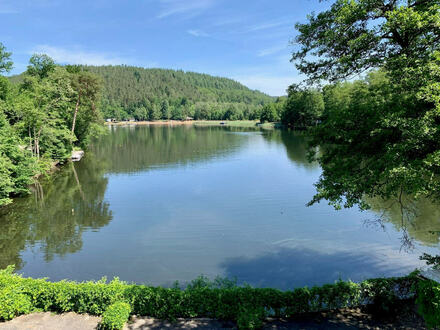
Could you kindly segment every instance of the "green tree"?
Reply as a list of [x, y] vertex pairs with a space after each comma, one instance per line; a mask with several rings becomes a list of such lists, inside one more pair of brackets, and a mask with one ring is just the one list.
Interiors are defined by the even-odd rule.
[[[350, 0], [336, 0], [330, 9], [317, 15], [310, 15], [308, 23], [296, 25], [300, 33], [296, 40], [302, 47], [292, 58], [301, 72], [307, 75], [309, 83], [318, 83], [325, 80], [336, 82], [375, 68], [381, 70], [343, 90], [327, 88], [326, 99], [331, 101], [333, 105], [326, 105], [323, 121], [313, 131], [312, 147], [321, 146], [322, 152], [316, 155], [324, 171], [317, 185], [317, 193], [311, 203], [325, 199], [335, 206], [350, 207], [357, 203], [364, 208], [368, 207], [362, 197], [398, 198], [404, 193], [417, 196], [424, 195], [440, 199], [440, 130], [438, 124], [440, 120], [440, 4], [439, 0]], [[343, 107], [334, 107], [340, 103]]]
[[4, 45], [0, 42], [0, 74], [5, 72], [9, 72], [12, 68], [13, 67], [13, 63], [10, 59], [10, 55], [11, 57], [12, 53], [6, 51], [6, 49]]
[[264, 106], [261, 112], [260, 118], [260, 122], [262, 123], [267, 122], [275, 122], [279, 120], [280, 119], [279, 114], [277, 107], [275, 103], [271, 103]]
[[[89, 72], [82, 70], [78, 71], [74, 70], [71, 74], [71, 85], [76, 94], [75, 99], [75, 106], [73, 114], [71, 129], [72, 135], [76, 134], [80, 141], [84, 139], [87, 135], [89, 126], [91, 122], [98, 122], [101, 118], [96, 108], [100, 96], [101, 86], [100, 79], [95, 75]], [[81, 116], [83, 120], [79, 122], [82, 124], [79, 131], [75, 132], [75, 130], [77, 123], [77, 116], [81, 108]], [[86, 120], [84, 120], [85, 116]]]
[[51, 59], [48, 55], [42, 54], [33, 54], [29, 61], [29, 64], [27, 68], [27, 72], [29, 75], [36, 76], [42, 79], [46, 78], [49, 74], [51, 72], [55, 69], [55, 63], [52, 58]]
[[10, 196], [14, 196], [28, 191], [28, 185], [32, 183], [32, 178], [36, 172], [36, 165], [34, 161], [30, 156], [23, 143], [10, 126], [1, 110], [0, 113], [0, 195], [0, 206], [11, 203]]
[[166, 120], [170, 119], [171, 115], [169, 104], [167, 100], [163, 100], [161, 104], [161, 117]]
[[161, 112], [159, 106], [155, 103], [153, 103], [150, 108], [148, 114], [148, 119], [151, 121], [159, 120], [161, 117]]
[[321, 92], [313, 89], [299, 90], [294, 84], [288, 88], [288, 96], [282, 116], [281, 121], [286, 125], [297, 128], [306, 128], [317, 125], [322, 116], [324, 109], [324, 100]]

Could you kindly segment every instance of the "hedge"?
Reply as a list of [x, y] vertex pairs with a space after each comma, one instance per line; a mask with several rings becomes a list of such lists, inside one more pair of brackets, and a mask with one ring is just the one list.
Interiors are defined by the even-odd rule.
[[436, 282], [429, 280], [419, 281], [418, 285], [417, 292], [418, 293], [416, 302], [419, 307], [419, 313], [423, 316], [428, 327], [435, 328], [440, 328], [440, 284]]
[[[108, 283], [105, 279], [97, 282], [84, 282], [80, 283], [68, 281], [50, 282], [45, 279], [24, 278], [13, 273], [13, 267], [0, 271], [0, 319], [7, 320], [19, 315], [35, 311], [70, 312], [112, 316], [116, 313], [121, 314], [126, 322], [128, 314], [140, 315], [172, 320], [179, 318], [207, 317], [223, 320], [235, 321], [240, 328], [259, 328], [267, 316], [287, 318], [297, 314], [363, 305], [372, 305], [379, 311], [389, 313], [401, 298], [414, 298], [419, 280], [415, 272], [405, 277], [372, 279], [357, 283], [341, 281], [317, 287], [295, 289], [291, 291], [283, 291], [267, 288], [254, 288], [247, 286], [238, 286], [227, 280], [210, 281], [202, 277], [192, 282], [186, 289], [154, 287], [124, 283], [117, 278]], [[10, 295], [11, 291], [15, 296], [12, 303], [3, 303]], [[127, 313], [127, 309], [114, 303], [127, 303], [131, 311]]]
[[129, 304], [125, 302], [116, 302], [108, 307], [105, 311], [102, 316], [102, 320], [101, 324], [103, 329], [115, 330], [122, 329], [125, 323], [130, 316], [131, 308]]

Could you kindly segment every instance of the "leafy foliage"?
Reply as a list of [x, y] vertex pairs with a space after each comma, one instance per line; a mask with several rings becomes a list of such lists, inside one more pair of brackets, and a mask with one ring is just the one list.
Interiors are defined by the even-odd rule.
[[276, 122], [280, 120], [283, 111], [284, 111], [286, 99], [284, 98], [277, 98], [276, 102], [265, 105], [261, 111], [260, 120], [261, 123], [268, 122]]
[[12, 273], [13, 268], [9, 267], [0, 272], [0, 293], [13, 288], [22, 294], [30, 297], [32, 308], [46, 311], [88, 313], [106, 316], [107, 323], [119, 326], [123, 318], [125, 322], [130, 312], [134, 314], [173, 320], [179, 317], [206, 317], [236, 321], [240, 328], [259, 328], [267, 316], [280, 317], [290, 317], [297, 314], [381, 302], [378, 306], [381, 311], [392, 311], [389, 304], [394, 304], [397, 299], [414, 297], [418, 277], [414, 274], [402, 278], [374, 279], [357, 284], [352, 282], [339, 282], [318, 287], [307, 288], [298, 288], [291, 291], [282, 291], [274, 289], [260, 289], [247, 286], [241, 287], [237, 286], [231, 281], [219, 279], [214, 281], [201, 277], [192, 282], [184, 291], [177, 286], [173, 288], [150, 287], [142, 285], [129, 285], [116, 279], [105, 285], [105, 279], [98, 282], [87, 282], [79, 283], [64, 281], [51, 283], [44, 279], [23, 278]]
[[419, 311], [425, 319], [427, 326], [434, 328], [438, 328], [440, 325], [440, 284], [436, 282], [430, 280], [420, 281], [417, 288], [418, 295], [416, 302], [419, 307]]
[[13, 54], [11, 53], [6, 51], [6, 50], [5, 46], [1, 43], [0, 44], [0, 73], [7, 72], [8, 72], [12, 69], [13, 63], [10, 59], [10, 56]]
[[439, 255], [435, 256], [432, 256], [428, 254], [424, 253], [419, 259], [421, 260], [425, 260], [427, 265], [433, 266], [434, 269], [439, 270], [440, 270], [440, 257]]
[[[308, 82], [315, 85], [323, 81], [337, 82], [369, 70], [367, 78], [351, 83], [339, 83], [324, 88], [325, 110], [320, 124], [312, 132], [312, 147], [321, 146], [321, 152], [315, 156], [323, 169], [323, 173], [317, 185], [317, 193], [311, 203], [327, 200], [336, 207], [350, 207], [358, 203], [362, 208], [368, 208], [363, 198], [400, 198], [404, 193], [415, 197], [426, 196], [432, 199], [440, 199], [440, 182], [439, 131], [440, 113], [440, 5], [439, 0], [376, 0], [336, 0], [329, 10], [310, 16], [307, 24], [298, 24], [299, 35], [297, 39], [302, 49], [292, 55], [298, 69], [308, 77]], [[372, 67], [380, 70], [371, 73]]]
[[107, 308], [102, 315], [102, 319], [101, 324], [104, 329], [111, 329], [109, 330], [118, 329], [122, 329], [125, 323], [128, 319], [130, 315], [131, 310], [130, 305], [124, 302], [116, 302]]
[[306, 128], [314, 126], [321, 120], [324, 109], [324, 102], [322, 94], [320, 91], [312, 89], [300, 90], [294, 84], [288, 88], [288, 97], [285, 106], [285, 108], [281, 116], [281, 121], [287, 126], [295, 128]]
[[138, 120], [181, 119], [192, 117], [199, 119], [235, 120], [240, 119], [257, 119], [263, 105], [273, 102], [272, 98], [260, 92], [251, 90], [237, 82], [229, 79], [191, 72], [160, 69], [148, 69], [126, 66], [85, 66], [86, 70], [102, 78], [104, 86], [103, 90], [102, 107], [104, 118], [115, 118], [119, 120], [134, 118]]
[[[13, 85], [5, 77], [0, 77], [0, 206], [11, 202], [11, 197], [26, 193], [29, 185], [33, 182], [35, 177], [46, 171], [55, 163], [63, 163], [71, 154], [72, 149], [75, 144], [85, 147], [91, 142], [91, 137], [102, 131], [99, 127], [102, 121], [99, 110], [100, 83], [97, 77], [79, 68], [75, 71], [70, 67], [58, 67], [49, 56], [36, 54], [32, 56], [27, 70], [22, 76], [21, 83]], [[4, 46], [0, 43], [0, 72], [5, 71], [12, 66], [7, 63], [10, 53], [5, 53]]]

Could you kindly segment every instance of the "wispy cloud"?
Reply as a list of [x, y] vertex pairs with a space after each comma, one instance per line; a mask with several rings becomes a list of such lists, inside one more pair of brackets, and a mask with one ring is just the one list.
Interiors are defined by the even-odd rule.
[[125, 58], [123, 58], [106, 53], [85, 51], [77, 48], [69, 49], [65, 48], [46, 45], [39, 45], [33, 49], [30, 53], [43, 53], [48, 55], [53, 58], [56, 62], [64, 64], [68, 63], [71, 64], [104, 65], [130, 64], [134, 64], [132, 60]]
[[283, 45], [280, 45], [264, 49], [260, 50], [257, 54], [260, 58], [261, 57], [272, 55], [280, 52], [287, 49], [287, 45], [285, 44], [281, 44]]
[[215, 4], [215, 0], [159, 0], [163, 8], [157, 17], [161, 19], [161, 18], [165, 18], [169, 16], [176, 15], [187, 15], [188, 17], [192, 17], [198, 15]]
[[245, 32], [253, 32], [271, 29], [283, 26], [291, 25], [293, 24], [291, 19], [283, 19], [283, 20], [267, 22], [265, 22], [249, 26], [245, 29]]
[[187, 33], [196, 37], [208, 37], [209, 35], [209, 34], [201, 30], [193, 29], [189, 29], [191, 30], [187, 30]]

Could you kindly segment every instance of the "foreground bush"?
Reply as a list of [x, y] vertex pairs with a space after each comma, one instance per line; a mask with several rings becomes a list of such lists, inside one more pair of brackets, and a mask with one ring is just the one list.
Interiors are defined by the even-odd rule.
[[31, 301], [28, 295], [20, 293], [13, 289], [9, 288], [6, 288], [0, 291], [0, 321], [4, 321], [9, 320], [19, 315], [24, 314], [30, 313], [33, 309]]
[[415, 274], [399, 278], [377, 279], [368, 280], [361, 283], [344, 282], [309, 288], [298, 288], [291, 291], [283, 291], [266, 288], [239, 287], [227, 280], [209, 281], [203, 277], [192, 282], [186, 289], [153, 287], [127, 284], [116, 279], [106, 285], [106, 281], [76, 283], [67, 281], [49, 282], [45, 279], [24, 278], [13, 273], [13, 267], [0, 271], [0, 297], [8, 295], [8, 290], [14, 289], [20, 298], [24, 297], [30, 302], [30, 306], [24, 302], [17, 307], [11, 307], [12, 313], [3, 319], [8, 319], [20, 314], [38, 310], [45, 311], [87, 313], [105, 316], [106, 326], [120, 327], [119, 319], [126, 321], [129, 313], [171, 320], [178, 318], [206, 317], [237, 322], [239, 328], [259, 328], [267, 316], [287, 318], [302, 313], [319, 311], [370, 304], [376, 304], [378, 309], [387, 312], [391, 311], [397, 300], [414, 297], [418, 279]]
[[102, 328], [111, 330], [116, 329], [122, 329], [125, 323], [129, 317], [131, 312], [131, 308], [129, 304], [125, 302], [116, 302], [108, 307], [104, 312], [102, 318], [101, 324]]
[[419, 308], [419, 313], [423, 316], [428, 327], [436, 328], [440, 328], [440, 284], [433, 281], [427, 280], [425, 281], [420, 281], [417, 288], [418, 296], [416, 302]]

